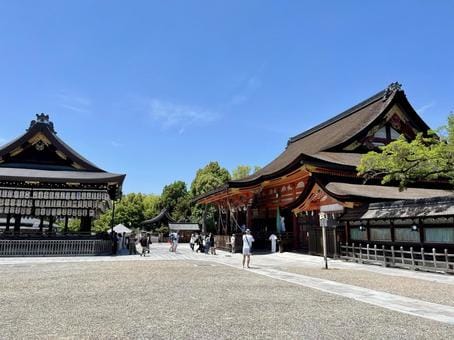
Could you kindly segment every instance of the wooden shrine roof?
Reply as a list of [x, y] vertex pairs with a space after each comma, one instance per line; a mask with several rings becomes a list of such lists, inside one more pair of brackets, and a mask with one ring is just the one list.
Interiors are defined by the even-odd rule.
[[89, 184], [90, 183], [109, 183], [113, 182], [118, 183], [122, 183], [126, 175], [104, 172], [82, 171], [68, 171], [42, 170], [22, 168], [12, 168], [0, 167], [0, 180], [5, 181], [35, 181], [55, 183], [64, 183], [68, 182]]
[[[356, 143], [366, 137], [368, 133], [388, 122], [390, 116], [397, 110], [401, 110], [406, 117], [406, 123], [409, 123], [413, 132], [425, 132], [430, 129], [425, 122], [420, 118], [407, 99], [399, 84], [393, 83], [385, 89], [338, 115], [296, 136], [289, 139], [286, 149], [275, 159], [263, 168], [250, 176], [239, 180], [233, 180], [196, 198], [196, 201], [204, 200], [213, 195], [218, 195], [228, 191], [232, 188], [252, 188], [258, 185], [262, 185], [265, 181], [271, 181], [286, 176], [302, 166], [309, 166], [311, 172], [325, 171], [327, 170], [336, 172], [340, 171], [355, 177], [357, 167], [365, 150], [345, 148]], [[376, 191], [378, 196], [381, 191]]]
[[170, 215], [167, 208], [165, 208], [161, 210], [159, 214], [152, 218], [144, 221], [139, 224], [144, 225], [148, 225], [152, 224], [159, 223], [162, 221], [164, 221], [167, 223], [172, 223], [176, 222]]
[[169, 223], [169, 229], [172, 231], [199, 231], [200, 229], [200, 228], [199, 224], [195, 223]]
[[61, 139], [57, 135], [54, 129], [53, 123], [49, 120], [49, 116], [44, 114], [36, 114], [37, 118], [31, 122], [30, 126], [25, 133], [7, 144], [0, 147], [0, 180], [23, 181], [44, 181], [58, 183], [72, 182], [79, 183], [96, 183], [115, 184], [121, 186], [125, 178], [125, 174], [116, 174], [107, 172], [86, 159], [69, 146]]
[[232, 187], [268, 179], [281, 174], [300, 164], [307, 157], [316, 158], [330, 163], [355, 167], [357, 166], [362, 155], [359, 153], [335, 152], [336, 147], [350, 141], [370, 127], [373, 123], [382, 118], [387, 111], [397, 102], [407, 110], [412, 116], [414, 124], [422, 131], [426, 131], [430, 128], [417, 114], [412, 107], [398, 84], [392, 84], [386, 89], [381, 91], [364, 101], [325, 122], [289, 139], [287, 147], [279, 156], [266, 166], [250, 176], [243, 179], [229, 182]]
[[357, 197], [379, 199], [404, 200], [419, 199], [438, 197], [454, 196], [454, 192], [447, 190], [416, 188], [409, 188], [400, 192], [398, 187], [375, 185], [355, 184], [336, 182], [330, 182], [324, 187], [328, 193], [336, 197]]
[[448, 216], [454, 216], [454, 196], [449, 197], [437, 197], [428, 199], [406, 200], [382, 203], [373, 203], [357, 208], [348, 210], [341, 218], [341, 220], [348, 221], [387, 219], [423, 218], [427, 217], [432, 218]]

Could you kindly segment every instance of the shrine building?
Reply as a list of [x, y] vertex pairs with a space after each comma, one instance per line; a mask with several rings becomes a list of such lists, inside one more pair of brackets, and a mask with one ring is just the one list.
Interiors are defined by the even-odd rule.
[[[90, 236], [92, 221], [107, 209], [111, 201], [119, 198], [125, 175], [110, 173], [105, 171], [83, 157], [59, 138], [48, 115], [38, 114], [24, 134], [7, 144], [0, 147], [0, 217], [2, 222], [0, 226], [0, 256], [6, 254], [8, 249], [11, 256], [15, 252], [27, 253], [19, 242], [27, 239], [34, 240], [34, 248], [38, 255], [47, 255], [40, 253], [38, 241], [44, 238], [48, 241], [54, 238], [60, 240], [68, 236], [68, 220], [74, 218], [80, 220], [80, 235], [85, 234], [84, 239]], [[30, 218], [40, 220], [38, 230], [22, 229], [24, 222]], [[59, 231], [55, 230], [55, 222], [62, 226]], [[7, 240], [13, 240], [17, 243], [8, 243]]]
[[[284, 151], [267, 165], [247, 178], [231, 181], [197, 198], [197, 203], [215, 205], [218, 209], [219, 215], [218, 232], [225, 235], [240, 231], [239, 226], [245, 225], [251, 229], [257, 241], [256, 247], [268, 247], [268, 237], [273, 233], [281, 233], [282, 244], [286, 249], [316, 254], [322, 254], [321, 222], [327, 225], [327, 246], [329, 255], [339, 254], [339, 243], [364, 242], [387, 246], [408, 246], [446, 248], [454, 250], [454, 210], [447, 207], [452, 197], [452, 188], [446, 180], [420, 182], [401, 192], [397, 186], [382, 185], [379, 179], [369, 180], [365, 185], [363, 178], [358, 177], [356, 168], [364, 154], [397, 139], [401, 134], [411, 141], [419, 132], [426, 133], [430, 128], [412, 107], [399, 83], [394, 83], [380, 92], [326, 121], [289, 139]], [[443, 206], [442, 212], [437, 212], [437, 206]], [[426, 210], [417, 209], [423, 205], [427, 206]], [[283, 223], [279, 226], [280, 216]]]

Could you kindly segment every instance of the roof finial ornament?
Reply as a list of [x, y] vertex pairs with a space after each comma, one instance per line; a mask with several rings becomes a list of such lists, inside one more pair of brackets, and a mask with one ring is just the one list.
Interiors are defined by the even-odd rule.
[[32, 120], [30, 124], [30, 128], [36, 124], [47, 124], [52, 133], [56, 133], [54, 129], [53, 121], [52, 123], [49, 119], [49, 115], [48, 114], [40, 113], [41, 114], [36, 114], [36, 120]]
[[402, 87], [402, 85], [401, 84], [397, 82], [392, 82], [387, 88], [384, 97], [384, 99], [387, 99], [393, 92], [400, 91]]

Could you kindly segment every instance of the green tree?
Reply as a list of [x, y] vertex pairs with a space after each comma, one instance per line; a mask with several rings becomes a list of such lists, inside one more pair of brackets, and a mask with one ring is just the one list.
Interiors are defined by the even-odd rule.
[[144, 219], [149, 219], [155, 216], [159, 213], [160, 209], [160, 196], [151, 194], [150, 195], [146, 195], [143, 197], [144, 213]]
[[438, 136], [434, 131], [429, 131], [425, 134], [419, 133], [414, 140], [408, 141], [402, 136], [397, 140], [392, 142], [387, 145], [379, 148], [381, 152], [370, 152], [362, 157], [360, 164], [357, 169], [359, 175], [368, 180], [372, 178], [381, 178], [383, 184], [390, 183], [398, 183], [401, 190], [405, 188], [412, 183], [423, 180], [433, 180], [441, 178], [447, 179], [454, 184], [454, 114], [448, 116], [448, 125], [438, 131]]
[[[198, 170], [195, 178], [191, 184], [191, 195], [193, 199], [209, 191], [221, 186], [230, 180], [230, 175], [227, 169], [223, 168], [216, 162], [211, 162], [203, 168]], [[196, 204], [192, 206], [192, 216], [191, 218], [193, 222], [204, 223], [206, 231], [215, 231], [215, 224], [217, 211], [215, 207], [211, 206], [203, 206]]]
[[258, 166], [254, 166], [254, 167], [247, 165], [239, 165], [234, 169], [232, 171], [232, 176], [231, 176], [233, 180], [238, 180], [247, 177], [260, 170], [260, 167]]
[[191, 184], [191, 194], [196, 197], [207, 192], [224, 184], [230, 180], [230, 175], [227, 169], [223, 168], [216, 162], [211, 162], [203, 168], [198, 170], [195, 178]]
[[167, 208], [173, 219], [180, 221], [185, 220], [189, 217], [191, 212], [189, 204], [190, 200], [188, 191], [185, 182], [181, 181], [176, 181], [164, 187], [161, 195], [159, 205], [161, 209]]
[[[122, 198], [120, 201], [115, 202], [115, 216], [114, 225], [121, 223], [130, 228], [140, 228], [140, 223], [146, 219], [154, 216], [159, 212], [158, 203], [159, 199], [158, 196], [152, 195], [146, 195], [139, 193], [130, 193]], [[112, 209], [109, 209], [102, 214], [95, 222], [93, 230], [97, 232], [102, 232], [111, 228], [112, 213]]]
[[[70, 218], [68, 221], [68, 231], [73, 232], [78, 232], [80, 229], [80, 219], [76, 218]], [[64, 222], [63, 220], [61, 224], [64, 226]]]

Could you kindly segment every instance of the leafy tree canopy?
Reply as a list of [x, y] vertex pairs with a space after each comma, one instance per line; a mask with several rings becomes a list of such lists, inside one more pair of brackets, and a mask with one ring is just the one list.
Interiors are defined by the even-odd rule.
[[195, 197], [207, 192], [226, 183], [230, 179], [230, 175], [227, 169], [223, 168], [216, 162], [211, 162], [203, 168], [198, 170], [195, 178], [191, 184], [191, 194]]
[[235, 180], [241, 179], [247, 177], [256, 172], [261, 168], [258, 166], [254, 166], [254, 167], [247, 165], [239, 165], [234, 169], [232, 171], [232, 179]]
[[[194, 198], [226, 183], [231, 178], [228, 170], [222, 167], [216, 162], [211, 162], [203, 168], [198, 170], [195, 178], [191, 184], [191, 192], [192, 198]], [[214, 231], [215, 229], [216, 214], [217, 212], [215, 207], [211, 206], [207, 207], [207, 206], [194, 205], [192, 208], [192, 214], [191, 218], [192, 222], [198, 223], [202, 222], [205, 230], [210, 231]]]
[[454, 183], [454, 114], [448, 116], [448, 124], [438, 131], [438, 135], [431, 131], [424, 135], [420, 132], [413, 141], [408, 141], [402, 136], [397, 140], [392, 142], [387, 145], [380, 148], [381, 152], [370, 152], [362, 157], [360, 164], [357, 169], [360, 176], [363, 176], [366, 180], [377, 177], [382, 179], [383, 184], [393, 182], [397, 182], [401, 190], [405, 188], [410, 184], [422, 180], [432, 180], [440, 178], [448, 179], [452, 183]]
[[143, 196], [144, 216], [144, 220], [149, 219], [155, 216], [159, 213], [160, 209], [160, 196], [151, 194], [149, 195], [145, 195]]
[[[153, 195], [145, 195], [141, 193], [131, 193], [126, 195], [119, 201], [115, 203], [115, 216], [114, 225], [121, 223], [130, 228], [140, 228], [140, 222], [144, 221], [146, 218], [150, 218], [156, 215], [159, 211], [158, 203], [159, 201], [159, 196]], [[95, 222], [94, 231], [101, 232], [111, 229], [112, 209], [109, 209], [98, 218]]]
[[171, 215], [175, 220], [180, 221], [186, 220], [190, 213], [190, 199], [188, 191], [185, 182], [181, 181], [177, 181], [165, 186], [161, 195], [159, 205], [161, 209], [166, 208], [168, 209]]

